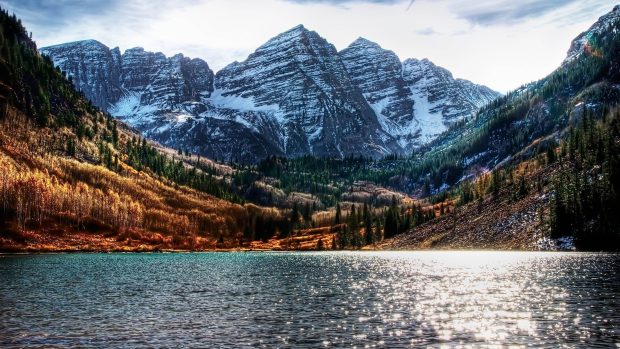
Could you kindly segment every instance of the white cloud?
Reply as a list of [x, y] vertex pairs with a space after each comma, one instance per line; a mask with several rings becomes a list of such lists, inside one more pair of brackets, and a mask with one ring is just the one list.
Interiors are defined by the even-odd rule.
[[545, 6], [543, 1], [525, 0], [520, 6], [511, 0], [481, 0], [474, 5], [467, 0], [416, 0], [408, 10], [411, 0], [286, 1], [282, 0], [214, 0], [170, 2], [141, 0], [104, 2], [92, 0], [81, 6], [74, 0], [58, 0], [68, 4], [53, 7], [57, 20], [49, 20], [37, 10], [37, 0], [3, 0], [0, 4], [20, 15], [40, 46], [90, 38], [96, 39], [111, 47], [120, 46], [122, 50], [137, 46], [171, 55], [180, 52], [190, 56], [203, 58], [216, 70], [235, 60], [241, 60], [268, 39], [300, 23], [318, 32], [340, 50], [361, 35], [397, 53], [402, 58], [427, 58], [453, 72], [455, 76], [481, 83], [503, 92], [544, 76], [560, 64], [571, 41], [577, 34], [586, 29], [601, 15], [611, 10], [612, 6], [607, 0], [550, 0], [555, 6]]

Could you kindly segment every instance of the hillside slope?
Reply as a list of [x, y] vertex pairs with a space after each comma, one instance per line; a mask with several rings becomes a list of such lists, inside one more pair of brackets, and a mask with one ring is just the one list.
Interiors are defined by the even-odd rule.
[[194, 162], [195, 167], [167, 150], [148, 142], [136, 133], [95, 108], [49, 60], [41, 57], [18, 19], [4, 11], [0, 13], [0, 166], [0, 250], [91, 250], [136, 249], [143, 250], [176, 248], [191, 249], [213, 248], [230, 244], [238, 245], [238, 239], [247, 228], [251, 217], [258, 215], [278, 219], [279, 211], [230, 203], [236, 200], [228, 185], [219, 179], [213, 164], [203, 159]]
[[574, 40], [563, 64], [549, 76], [501, 97], [481, 110], [475, 117], [444, 134], [429, 146], [425, 153], [413, 160], [404, 161], [400, 166], [408, 166], [412, 179], [418, 175], [437, 191], [441, 188], [453, 187], [439, 196], [460, 202], [461, 207], [448, 217], [430, 222], [384, 244], [389, 248], [443, 247], [462, 248], [501, 246], [508, 248], [532, 248], [538, 239], [569, 237], [579, 249], [616, 250], [620, 248], [620, 223], [616, 213], [620, 208], [620, 147], [620, 139], [618, 107], [620, 103], [620, 6], [616, 6], [611, 12], [603, 16], [589, 29]]

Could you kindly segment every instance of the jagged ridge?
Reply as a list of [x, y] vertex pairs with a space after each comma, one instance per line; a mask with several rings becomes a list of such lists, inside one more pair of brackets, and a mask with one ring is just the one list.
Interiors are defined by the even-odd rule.
[[167, 58], [161, 53], [148, 52], [141, 48], [130, 48], [122, 54], [118, 48], [111, 49], [93, 39], [42, 48], [41, 52], [47, 55], [74, 80], [76, 86], [94, 103], [153, 139], [167, 146], [184, 149], [214, 158], [253, 162], [270, 155], [299, 156], [309, 154], [317, 156], [340, 157], [351, 155], [378, 157], [393, 153], [408, 153], [433, 139], [455, 122], [469, 115], [500, 94], [487, 88], [454, 78], [450, 73], [426, 60], [406, 60], [403, 64], [395, 54], [370, 41], [360, 38], [340, 52], [317, 33], [300, 25], [273, 38], [260, 47], [244, 61], [230, 64], [214, 75], [207, 63], [199, 59], [190, 59], [180, 54]]

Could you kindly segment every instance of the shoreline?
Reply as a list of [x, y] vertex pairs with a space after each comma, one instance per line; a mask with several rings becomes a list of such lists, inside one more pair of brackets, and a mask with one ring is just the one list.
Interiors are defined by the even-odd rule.
[[579, 250], [537, 250], [533, 249], [529, 250], [523, 249], [478, 249], [474, 248], [470, 249], [445, 249], [404, 249], [400, 250], [394, 249], [372, 249], [346, 250], [271, 250], [265, 249], [261, 250], [255, 249], [226, 249], [204, 250], [170, 250], [148, 251], [142, 251], [138, 250], [132, 251], [112, 250], [108, 251], [74, 250], [42, 251], [26, 251], [8, 252], [0, 251], [0, 256], [37, 255], [74, 254], [190, 254], [213, 253], [289, 253], [293, 252], [300, 253], [333, 252], [358, 252], [365, 253], [386, 252], [390, 253], [407, 252], [492, 252], [526, 253], [539, 252], [564, 253], [609, 253], [620, 254], [620, 251], [601, 251]]

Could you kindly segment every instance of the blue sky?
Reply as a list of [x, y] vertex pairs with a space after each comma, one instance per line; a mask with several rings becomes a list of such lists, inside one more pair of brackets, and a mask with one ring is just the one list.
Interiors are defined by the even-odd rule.
[[341, 50], [360, 36], [365, 37], [396, 53], [401, 58], [428, 58], [452, 71], [455, 76], [482, 83], [502, 92], [515, 88], [524, 83], [543, 77], [560, 64], [573, 38], [586, 29], [599, 17], [612, 9], [614, 3], [606, 0], [383, 0], [109, 0], [0, 0], [0, 6], [17, 13], [40, 46], [85, 39], [96, 39], [111, 47], [119, 46], [123, 50], [137, 46], [171, 55], [180, 52], [192, 57], [204, 58], [215, 71], [235, 60], [241, 60], [268, 39], [298, 24], [316, 31]]

